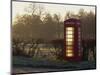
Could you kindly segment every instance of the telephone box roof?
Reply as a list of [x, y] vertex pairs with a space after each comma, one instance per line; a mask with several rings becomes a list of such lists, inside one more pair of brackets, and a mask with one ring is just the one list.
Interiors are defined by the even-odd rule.
[[67, 24], [71, 24], [80, 25], [80, 20], [79, 19], [71, 18], [64, 21], [65, 26]]

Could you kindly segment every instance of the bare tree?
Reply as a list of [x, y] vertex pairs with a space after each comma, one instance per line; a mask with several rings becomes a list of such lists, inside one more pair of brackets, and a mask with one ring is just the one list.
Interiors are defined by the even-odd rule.
[[55, 24], [56, 22], [57, 28], [56, 26], [57, 30], [56, 32], [58, 36], [58, 39], [60, 39], [60, 36], [61, 32], [60, 34], [61, 30], [61, 26], [60, 21], [61, 17], [60, 14], [56, 15], [58, 14], [54, 14], [54, 19], [53, 17]]

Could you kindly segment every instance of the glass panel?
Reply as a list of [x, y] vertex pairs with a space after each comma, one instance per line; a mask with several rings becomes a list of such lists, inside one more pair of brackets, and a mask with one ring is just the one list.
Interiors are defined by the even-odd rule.
[[67, 39], [66, 37], [66, 41], [73, 41], [75, 39], [69, 38]]
[[73, 45], [73, 42], [71, 41], [67, 41], [66, 44], [69, 45]]
[[67, 49], [68, 50], [72, 50], [73, 49], [72, 46], [67, 46], [66, 50]]
[[72, 31], [66, 31], [66, 35], [71, 34], [75, 33]]
[[79, 36], [81, 32], [78, 32]]
[[70, 50], [66, 50], [66, 53], [72, 53], [74, 51]]
[[80, 42], [78, 44], [80, 47]]
[[71, 35], [66, 35], [66, 38], [73, 38], [75, 36]]
[[71, 31], [75, 30], [74, 29], [73, 27], [67, 27], [66, 30]]
[[78, 31], [80, 31], [80, 28], [78, 28]]
[[78, 38], [80, 38], [80, 35], [78, 35]]
[[81, 41], [79, 37], [78, 41], [80, 42]]
[[66, 56], [71, 57], [73, 56], [73, 53], [66, 53]]

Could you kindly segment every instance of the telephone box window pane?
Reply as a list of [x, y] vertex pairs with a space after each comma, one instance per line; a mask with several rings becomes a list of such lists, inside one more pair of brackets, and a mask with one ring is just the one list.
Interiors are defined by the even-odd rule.
[[82, 36], [78, 35], [78, 39], [79, 38]]
[[67, 46], [67, 50], [72, 50], [73, 49], [72, 46]]
[[81, 41], [79, 37], [78, 41], [80, 42]]
[[75, 36], [71, 35], [66, 35], [66, 38], [73, 38]]
[[72, 31], [66, 31], [66, 33], [67, 35], [75, 33]]
[[66, 44], [69, 45], [73, 45], [73, 42], [71, 41], [67, 41]]
[[78, 28], [78, 31], [80, 31], [80, 28]]
[[67, 27], [66, 30], [71, 31], [75, 30], [74, 29], [73, 27]]
[[70, 50], [66, 50], [67, 53], [72, 53], [74, 51]]
[[72, 57], [73, 55], [73, 53], [66, 53], [67, 58], [68, 57]]
[[78, 32], [79, 36], [81, 33], [82, 32]]
[[69, 38], [67, 39], [65, 40], [67, 41], [73, 41], [74, 39]]

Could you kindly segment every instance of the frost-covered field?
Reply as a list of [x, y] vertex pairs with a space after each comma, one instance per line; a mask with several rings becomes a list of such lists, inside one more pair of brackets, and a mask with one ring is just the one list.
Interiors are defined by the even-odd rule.
[[61, 61], [53, 61], [49, 60], [51, 61], [48, 60], [48, 61], [44, 59], [40, 59], [30, 58], [18, 56], [14, 56], [13, 61], [13, 66], [12, 73], [25, 73], [30, 72], [31, 74], [31, 72], [35, 73], [39, 72], [43, 72], [58, 71], [65, 71], [78, 70], [91, 69], [95, 69], [96, 67], [95, 62], [89, 62], [85, 61], [81, 62], [75, 62]]

